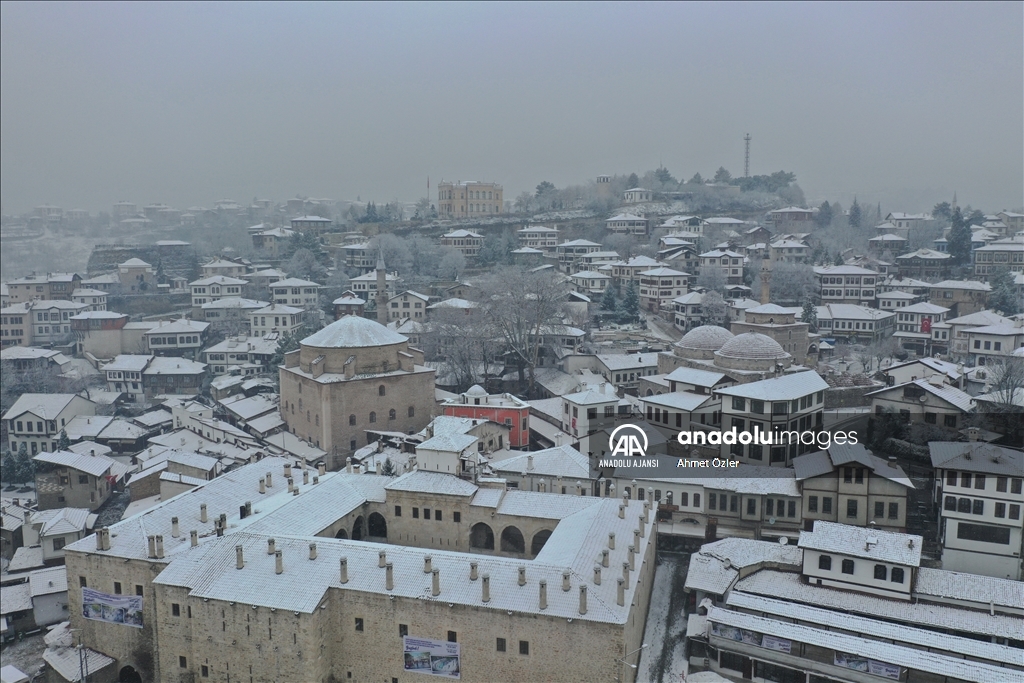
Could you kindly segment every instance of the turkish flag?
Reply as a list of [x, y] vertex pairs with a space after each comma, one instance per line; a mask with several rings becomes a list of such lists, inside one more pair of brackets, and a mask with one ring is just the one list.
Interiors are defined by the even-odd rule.
[[930, 317], [926, 317], [922, 319], [921, 328], [922, 333], [931, 333], [931, 327], [932, 321]]

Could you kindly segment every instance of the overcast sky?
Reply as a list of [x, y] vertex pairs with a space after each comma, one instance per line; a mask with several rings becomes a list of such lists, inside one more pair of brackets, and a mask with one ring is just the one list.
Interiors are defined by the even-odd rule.
[[[443, 178], [503, 182], [507, 199], [547, 179], [559, 186], [587, 181], [600, 173], [642, 173], [663, 164], [678, 177], [712, 173], [722, 164], [736, 176], [743, 172], [743, 133], [752, 134], [751, 174], [793, 170], [810, 200], [859, 197], [886, 202], [884, 210], [921, 210], [957, 191], [960, 202], [995, 210], [1024, 205], [1024, 3], [815, 4], [369, 4], [203, 5], [2, 3], [0, 20], [0, 193], [5, 215], [44, 203], [102, 211], [121, 199], [186, 208], [229, 197], [245, 204], [255, 196], [279, 200], [298, 194], [336, 199], [416, 200]], [[900, 196], [906, 207], [887, 204]]]

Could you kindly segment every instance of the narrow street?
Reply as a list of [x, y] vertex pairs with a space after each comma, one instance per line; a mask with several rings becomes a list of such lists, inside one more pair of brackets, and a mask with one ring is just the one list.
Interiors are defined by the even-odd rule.
[[684, 670], [684, 644], [687, 620], [684, 588], [689, 562], [689, 553], [659, 551], [657, 557], [658, 565], [656, 569], [647, 621], [645, 626], [643, 642], [650, 645], [639, 653], [636, 681], [647, 683], [665, 683], [681, 681]]

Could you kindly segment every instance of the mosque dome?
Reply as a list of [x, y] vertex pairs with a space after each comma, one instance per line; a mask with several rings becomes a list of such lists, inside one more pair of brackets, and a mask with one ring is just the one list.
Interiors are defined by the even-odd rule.
[[706, 325], [697, 327], [689, 331], [674, 345], [676, 355], [687, 358], [696, 359], [712, 359], [715, 353], [735, 336], [725, 328], [717, 326]]
[[787, 366], [792, 362], [792, 356], [784, 350], [780, 344], [770, 337], [756, 332], [747, 332], [733, 337], [715, 352], [715, 364], [720, 367], [747, 370], [771, 370], [776, 363], [782, 363]]

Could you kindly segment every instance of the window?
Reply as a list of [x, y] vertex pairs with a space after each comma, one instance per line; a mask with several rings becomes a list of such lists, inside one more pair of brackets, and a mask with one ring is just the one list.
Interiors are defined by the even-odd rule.
[[519, 653], [522, 655], [529, 655], [529, 641], [520, 640], [519, 643]]
[[937, 417], [935, 413], [931, 412], [925, 412], [925, 422], [929, 424], [937, 424]]
[[404, 624], [399, 624], [399, 637], [403, 637], [408, 635], [408, 625]]
[[844, 483], [852, 483], [853, 476], [852, 471], [853, 473], [853, 468], [849, 467], [844, 467]]
[[948, 471], [946, 478], [946, 484], [950, 486], [955, 486], [957, 483], [957, 471]]
[[[729, 506], [729, 512], [737, 512], [738, 508], [738, 497], [734, 495], [730, 497]], [[722, 494], [722, 509], [724, 509], [725, 498], [725, 494]]]
[[754, 515], [756, 512], [756, 499], [751, 497], [752, 498], [747, 498], [747, 515]]
[[764, 402], [759, 400], [751, 400], [751, 412], [757, 414], [764, 414]]
[[172, 616], [179, 617], [181, 613], [180, 608], [180, 604], [176, 603], [172, 603], [171, 607], [172, 609]]
[[876, 564], [874, 567], [874, 578], [877, 580], [881, 580], [883, 581], [887, 579], [887, 566], [880, 564]]
[[1010, 528], [960, 522], [959, 521], [957, 529], [957, 539], [968, 540], [979, 542], [1008, 545], [1010, 541]]
[[732, 397], [732, 410], [745, 411], [746, 407], [746, 402], [745, 398], [737, 397]]
[[352, 426], [356, 425], [356, 415], [354, 414], [350, 414], [348, 420], [350, 426]]
[[428, 521], [431, 517], [431, 509], [429, 508], [423, 508], [423, 518]]
[[442, 521], [442, 510], [438, 509], [437, 508], [434, 512], [434, 519], [437, 521]]
[[394, 508], [394, 516], [397, 517], [401, 517], [402, 515], [402, 509], [400, 505], [395, 505]]
[[747, 658], [737, 654], [721, 651], [719, 659], [720, 663], [720, 667], [734, 671], [741, 672], [748, 663]]
[[979, 474], [975, 476], [974, 488], [978, 490], [984, 490], [986, 483], [986, 476], [983, 474]]
[[957, 415], [948, 414], [944, 416], [944, 426], [947, 427], [955, 428], [957, 424]]
[[79, 576], [79, 583], [80, 587], [87, 587], [87, 580], [85, 576]]
[[461, 513], [458, 511], [454, 511], [453, 514], [453, 520], [456, 524], [461, 522]]
[[[774, 515], [774, 499], [766, 498], [764, 504], [765, 514], [770, 516]], [[712, 495], [712, 501], [714, 498]]]
[[114, 582], [114, 585], [113, 590], [115, 595], [119, 595], [122, 594], [122, 584], [119, 582]]
[[209, 667], [206, 665], [202, 665], [201, 668], [201, 676], [205, 678], [209, 676]]
[[850, 559], [844, 559], [842, 562], [842, 568], [841, 570], [843, 574], [847, 574], [852, 575], [854, 572], [854, 561]]
[[996, 484], [996, 490], [999, 492], [1007, 492], [1008, 486], [1008, 477], [997, 477]]
[[457, 632], [453, 631], [448, 631], [447, 634], [447, 641], [450, 642], [454, 643], [458, 642], [457, 639]]
[[957, 502], [957, 511], [963, 513], [971, 513], [971, 500], [968, 498], [959, 498]]
[[864, 480], [864, 468], [856, 468], [855, 483], [862, 484]]
[[825, 555], [821, 555], [818, 559], [818, 568], [821, 570], [830, 571], [832, 567], [832, 560], [831, 556]]
[[1021, 478], [1015, 478], [1011, 480], [1011, 493], [1016, 494], [1020, 494], [1022, 491], [1022, 482], [1024, 482]]
[[849, 499], [847, 502], [847, 509], [846, 513], [848, 518], [856, 518], [858, 513], [858, 501], [854, 499]]
[[354, 620], [354, 627], [357, 632], [364, 632], [364, 622], [363, 618], [357, 617]]
[[378, 395], [381, 396], [385, 396], [386, 394], [386, 388], [383, 384], [378, 387]]
[[809, 496], [808, 501], [808, 512], [818, 512], [818, 496]]
[[898, 583], [900, 584], [904, 583], [904, 568], [895, 567], [891, 569], [890, 577], [890, 581], [894, 583]]
[[898, 519], [899, 515], [899, 503], [895, 502], [891, 502], [888, 506], [888, 519]]
[[179, 656], [179, 667], [182, 668], [187, 668], [187, 658], [184, 656]]
[[984, 500], [980, 499], [974, 499], [972, 509], [972, 514], [977, 515], [984, 515]]
[[62, 549], [65, 545], [66, 541], [63, 537], [59, 538], [53, 538], [53, 547], [54, 551], [58, 551]]
[[393, 421], [397, 419], [397, 413], [395, 409], [390, 409], [389, 412], [389, 421]]
[[372, 411], [369, 414], [369, 422], [371, 423], [375, 423], [376, 421], [376, 413]]
[[414, 417], [415, 415], [415, 410], [414, 406], [409, 406], [407, 411], [408, 417]]
[[997, 502], [994, 509], [994, 516], [997, 518], [1005, 518], [1006, 512], [1006, 504]]
[[701, 494], [699, 493], [694, 493], [693, 500], [693, 506], [699, 508], [701, 505]]
[[412, 511], [412, 515], [414, 519], [418, 519], [419, 517], [419, 508], [413, 506]]
[[506, 652], [506, 640], [503, 638], [496, 638], [496, 651], [501, 652]]
[[1016, 504], [1009, 505], [1009, 510], [1008, 517], [1015, 520], [1020, 518], [1021, 506]]

